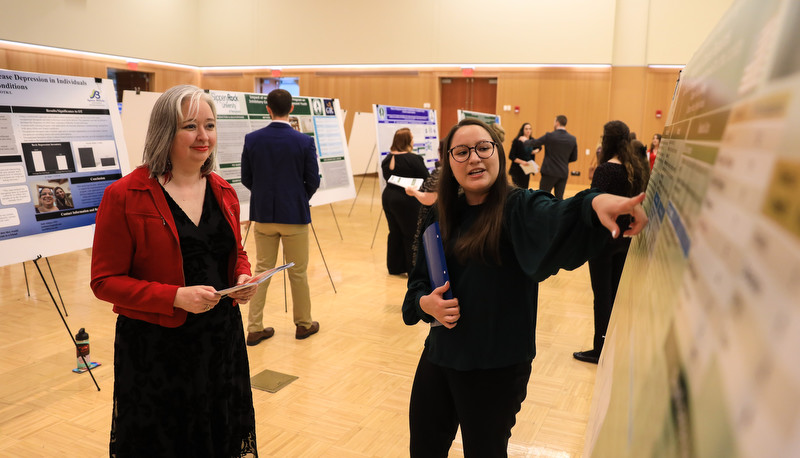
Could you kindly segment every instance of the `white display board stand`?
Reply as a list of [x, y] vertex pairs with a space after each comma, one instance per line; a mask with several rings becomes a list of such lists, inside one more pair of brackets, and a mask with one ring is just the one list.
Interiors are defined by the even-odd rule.
[[378, 172], [379, 165], [376, 159], [376, 139], [375, 118], [373, 112], [356, 112], [350, 134], [348, 145], [350, 154], [353, 173], [359, 175]]
[[[129, 163], [112, 80], [0, 70], [0, 193], [0, 265], [7, 265], [87, 248], [92, 245], [95, 215], [106, 186], [129, 172]], [[69, 197], [58, 209], [47, 211], [49, 194], [62, 191]], [[40, 202], [40, 193], [44, 194], [44, 200]]]
[[[310, 201], [311, 206], [325, 205], [355, 197], [355, 188], [343, 124], [343, 112], [337, 99], [310, 97], [293, 97], [294, 109], [290, 117], [290, 123], [298, 130], [315, 138], [322, 182], [320, 187]], [[242, 220], [249, 220], [249, 191], [241, 183], [240, 160], [246, 134], [269, 124], [270, 118], [266, 110], [266, 94], [219, 91], [208, 91], [214, 99], [217, 110], [218, 152], [218, 173], [235, 187], [240, 200]], [[139, 148], [143, 145], [150, 113], [159, 93], [124, 94], [123, 105], [123, 116], [126, 126], [131, 125], [131, 132], [125, 136], [129, 149]]]
[[122, 105], [123, 107], [121, 115], [125, 141], [129, 157], [130, 171], [142, 164], [144, 144], [149, 121], [150, 114], [157, 98], [162, 94], [158, 92], [130, 91], [123, 91]]

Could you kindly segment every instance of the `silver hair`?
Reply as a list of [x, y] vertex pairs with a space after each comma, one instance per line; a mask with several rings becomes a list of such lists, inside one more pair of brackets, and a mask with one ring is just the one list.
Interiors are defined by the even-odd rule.
[[[143, 165], [149, 168], [150, 174], [153, 178], [163, 176], [168, 179], [170, 178], [171, 165], [169, 161], [169, 154], [175, 137], [179, 127], [183, 120], [183, 104], [188, 101], [187, 119], [191, 119], [197, 115], [201, 101], [207, 102], [216, 120], [216, 108], [212, 97], [201, 89], [192, 85], [179, 85], [171, 88], [162, 94], [157, 100], [152, 110], [146, 136], [143, 154]], [[214, 170], [216, 159], [216, 144], [201, 169], [201, 175], [206, 176]]]

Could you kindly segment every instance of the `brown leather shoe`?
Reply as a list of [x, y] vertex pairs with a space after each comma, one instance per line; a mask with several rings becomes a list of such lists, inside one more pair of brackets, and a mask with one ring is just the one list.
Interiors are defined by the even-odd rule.
[[318, 332], [320, 328], [320, 324], [316, 321], [312, 321], [312, 325], [308, 328], [304, 328], [303, 326], [297, 326], [296, 331], [296, 339], [304, 339]]
[[268, 327], [263, 329], [263, 331], [248, 333], [246, 340], [246, 344], [249, 346], [253, 346], [256, 345], [262, 341], [267, 339], [273, 336], [275, 332], [273, 327]]

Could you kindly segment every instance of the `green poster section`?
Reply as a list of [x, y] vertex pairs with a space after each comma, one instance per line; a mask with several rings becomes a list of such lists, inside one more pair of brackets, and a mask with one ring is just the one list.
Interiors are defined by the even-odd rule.
[[457, 119], [460, 121], [464, 119], [469, 118], [477, 119], [487, 124], [500, 124], [500, 118], [498, 115], [494, 114], [485, 113], [466, 110], [458, 110], [457, 115]]
[[800, 347], [800, 109], [800, 48], [797, 44], [800, 27], [800, 1], [744, 0], [735, 3], [681, 73], [644, 204], [651, 223], [631, 244], [598, 371], [586, 441], [586, 457], [759, 457], [800, 456], [800, 369], [797, 352]]

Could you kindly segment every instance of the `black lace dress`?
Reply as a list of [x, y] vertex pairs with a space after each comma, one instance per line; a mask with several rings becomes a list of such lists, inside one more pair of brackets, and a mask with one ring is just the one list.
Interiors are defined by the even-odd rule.
[[[119, 315], [116, 328], [115, 355], [114, 406], [111, 432], [110, 457], [232, 457], [257, 456], [254, 411], [249, 376], [249, 368], [240, 309], [226, 297], [208, 312], [197, 314], [189, 313], [184, 324], [176, 328], [164, 327]], [[236, 249], [234, 235], [209, 187], [207, 185], [200, 224], [196, 226], [165, 191], [179, 233], [186, 285], [208, 285], [220, 289], [228, 286], [228, 264], [230, 252]]]

